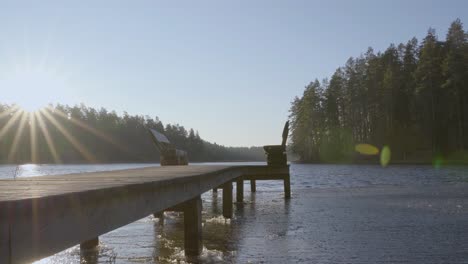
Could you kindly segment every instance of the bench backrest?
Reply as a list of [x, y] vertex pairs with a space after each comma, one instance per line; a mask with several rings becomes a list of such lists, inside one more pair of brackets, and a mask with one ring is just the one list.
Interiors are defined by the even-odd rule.
[[288, 137], [289, 131], [289, 120], [287, 121], [286, 122], [284, 126], [282, 137], [282, 144], [280, 144], [284, 147], [286, 146], [286, 142]]
[[165, 135], [153, 129], [149, 129], [150, 134], [153, 141], [161, 152], [164, 152], [170, 149], [175, 149], [175, 147], [168, 139]]
[[159, 150], [161, 155], [160, 156], [160, 160], [161, 166], [172, 165], [187, 165], [188, 161], [187, 152], [185, 151], [176, 149], [175, 147], [168, 139], [165, 135], [153, 129], [148, 129], [149, 132], [153, 141]]

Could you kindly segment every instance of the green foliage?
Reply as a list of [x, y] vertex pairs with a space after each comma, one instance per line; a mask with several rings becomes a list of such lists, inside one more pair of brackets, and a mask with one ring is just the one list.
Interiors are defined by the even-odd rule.
[[316, 80], [307, 86], [302, 97], [295, 97], [290, 110], [291, 127], [291, 150], [297, 154], [302, 161], [339, 162], [348, 162], [363, 157], [354, 152], [354, 145], [362, 143], [371, 144], [380, 148], [388, 145], [392, 152], [392, 160], [418, 160], [421, 156], [430, 161], [437, 156], [447, 157], [452, 153], [468, 150], [468, 48], [467, 35], [463, 28], [461, 21], [457, 19], [451, 24], [445, 41], [439, 41], [434, 30], [430, 28], [420, 47], [415, 37], [405, 44], [391, 45], [382, 53], [375, 54], [371, 47], [366, 53], [356, 58], [350, 58], [343, 67], [337, 69], [330, 80], [320, 83]]
[[[104, 108], [96, 109], [84, 105], [74, 106], [58, 105], [42, 112], [41, 116], [50, 137], [51, 145], [47, 140], [39, 125], [39, 119], [25, 114], [26, 124], [20, 134], [20, 118], [14, 122], [16, 109], [12, 106], [0, 104], [0, 134], [0, 163], [26, 163], [30, 162], [43, 163], [80, 163], [97, 162], [102, 163], [125, 162], [159, 162], [159, 154], [150, 137], [147, 128], [152, 128], [164, 133], [177, 148], [187, 150], [190, 161], [264, 161], [264, 150], [260, 147], [227, 147], [203, 140], [198, 133], [192, 129], [187, 131], [184, 127], [178, 124], [168, 124], [164, 126], [158, 117], [152, 118], [148, 116], [130, 115], [126, 112], [121, 116], [113, 111], [108, 111]], [[93, 158], [89, 159], [84, 155], [77, 148], [50, 119], [54, 120], [76, 140]], [[50, 149], [52, 144], [55, 149], [59, 160], [55, 159]], [[10, 121], [12, 125], [9, 129], [5, 129]], [[37, 144], [32, 144], [34, 136]], [[15, 137], [18, 144], [14, 147]], [[33, 145], [37, 146], [35, 151]], [[12, 152], [12, 148], [17, 150]]]

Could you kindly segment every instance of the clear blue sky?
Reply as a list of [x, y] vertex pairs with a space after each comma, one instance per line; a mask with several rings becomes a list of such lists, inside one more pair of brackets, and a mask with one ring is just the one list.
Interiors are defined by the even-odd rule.
[[302, 94], [304, 86], [315, 78], [321, 79], [329, 76], [351, 56], [358, 56], [371, 46], [376, 50], [383, 50], [391, 43], [405, 42], [414, 36], [421, 40], [429, 27], [435, 28], [440, 38], [444, 38], [450, 23], [457, 17], [468, 24], [468, 1], [217, 1], [124, 1], [84, 1], [67, 6], [60, 1], [2, 1], [0, 11], [0, 102], [18, 102], [27, 108], [44, 104], [49, 101], [73, 104], [82, 102], [90, 106], [134, 114], [157, 116], [165, 123], [178, 123], [198, 130], [204, 139], [224, 145], [244, 146], [280, 143], [281, 132], [293, 97]]

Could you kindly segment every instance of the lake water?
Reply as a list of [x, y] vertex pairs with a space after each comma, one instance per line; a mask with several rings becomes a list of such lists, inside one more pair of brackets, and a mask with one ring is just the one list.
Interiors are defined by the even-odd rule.
[[[221, 216], [222, 190], [217, 193], [208, 192], [203, 195], [203, 232], [204, 252], [198, 261], [206, 263], [230, 262], [239, 263], [285, 263], [289, 262], [324, 263], [468, 263], [468, 187], [465, 183], [468, 179], [468, 167], [434, 168], [430, 166], [390, 166], [386, 168], [369, 165], [321, 165], [291, 164], [292, 199], [284, 201], [282, 181], [261, 181], [257, 183], [257, 193], [251, 194], [247, 181], [245, 188], [245, 204], [235, 206], [234, 217], [230, 221]], [[186, 261], [183, 250], [183, 215], [166, 211], [164, 225], [158, 219], [150, 216], [101, 236], [99, 250], [81, 257], [78, 245], [69, 249], [34, 263], [126, 263], [182, 263]], [[58, 174], [111, 170], [152, 166], [157, 164], [104, 164], [100, 165], [40, 165], [0, 166], [0, 179]], [[233, 164], [263, 164], [259, 163], [228, 163]]]

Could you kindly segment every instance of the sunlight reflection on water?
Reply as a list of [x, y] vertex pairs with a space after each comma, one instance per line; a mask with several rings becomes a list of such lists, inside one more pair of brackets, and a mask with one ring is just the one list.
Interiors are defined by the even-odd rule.
[[0, 179], [7, 179], [17, 177], [31, 177], [51, 175], [57, 175], [77, 173], [93, 172], [115, 170], [138, 168], [148, 167], [155, 166], [159, 166], [159, 164], [152, 163], [144, 164], [134, 164], [128, 163], [130, 164], [73, 164], [67, 165], [45, 164], [24, 164], [16, 166], [12, 165], [0, 165]]

